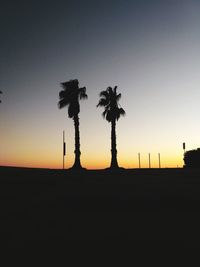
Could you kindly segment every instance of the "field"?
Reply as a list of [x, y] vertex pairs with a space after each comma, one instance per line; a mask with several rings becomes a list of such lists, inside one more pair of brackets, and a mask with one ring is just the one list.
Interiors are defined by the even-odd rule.
[[197, 247], [200, 235], [200, 171], [196, 170], [172, 169], [152, 169], [109, 171], [89, 171], [75, 172], [59, 170], [18, 168], [0, 167], [1, 227], [1, 241], [7, 247], [22, 248], [27, 246], [62, 247], [69, 242], [84, 241], [115, 241], [125, 242], [130, 241], [138, 248], [150, 247], [152, 249], [167, 246], [176, 249]]

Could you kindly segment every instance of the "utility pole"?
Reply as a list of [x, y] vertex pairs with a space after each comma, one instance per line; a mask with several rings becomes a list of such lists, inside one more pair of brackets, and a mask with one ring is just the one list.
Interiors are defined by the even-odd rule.
[[159, 168], [161, 168], [161, 164], [160, 153], [158, 153], [159, 166]]
[[148, 154], [149, 156], [149, 168], [151, 168], [151, 162], [150, 153]]
[[140, 169], [141, 167], [140, 154], [141, 153], [138, 153], [138, 157], [139, 167]]
[[183, 146], [184, 154], [185, 156], [185, 152], [186, 146], [184, 141]]
[[63, 171], [65, 167], [64, 164], [64, 158], [66, 153], [66, 149], [65, 138], [65, 133], [63, 129]]

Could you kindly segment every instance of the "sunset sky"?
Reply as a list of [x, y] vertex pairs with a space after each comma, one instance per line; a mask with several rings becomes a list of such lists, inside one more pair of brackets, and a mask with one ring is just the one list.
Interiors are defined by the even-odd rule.
[[182, 143], [186, 142], [186, 150], [194, 149], [200, 146], [200, 6], [200, 0], [110, 0], [105, 1], [59, 0], [40, 1], [36, 0], [2, 0], [0, 11], [0, 89], [3, 93], [0, 97], [2, 101], [0, 105], [0, 165], [54, 168], [62, 168], [62, 131], [65, 130], [67, 147], [66, 167], [72, 166], [74, 158], [74, 130], [73, 121], [67, 116], [67, 108], [59, 110], [57, 105], [61, 82], [77, 78], [81, 87], [86, 85], [88, 100], [81, 101], [80, 125], [81, 137], [81, 157], [82, 165], [89, 169], [104, 168], [110, 166], [110, 124], [101, 117], [102, 108], [96, 108], [99, 98], [99, 92], [110, 86], [118, 85], [118, 92], [122, 94], [121, 105], [127, 114], [117, 122], [117, 144], [119, 165], [128, 168], [138, 167], [137, 154], [141, 153], [141, 167], [148, 167], [148, 152], [152, 155], [152, 167], [158, 167], [158, 152], [161, 153], [161, 167], [183, 167], [183, 154]]

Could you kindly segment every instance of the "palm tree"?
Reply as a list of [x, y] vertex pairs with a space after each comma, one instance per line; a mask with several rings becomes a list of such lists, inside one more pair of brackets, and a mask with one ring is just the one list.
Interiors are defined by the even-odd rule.
[[104, 112], [102, 114], [103, 118], [104, 118], [109, 122], [111, 122], [111, 164], [110, 168], [118, 168], [117, 156], [116, 139], [116, 122], [120, 117], [121, 115], [125, 116], [125, 112], [123, 108], [119, 107], [118, 101], [120, 100], [121, 96], [121, 94], [117, 94], [117, 86], [115, 86], [114, 89], [110, 87], [108, 87], [105, 91], [101, 91], [99, 97], [100, 95], [100, 99], [98, 104], [97, 107], [101, 106], [105, 108]]
[[60, 109], [64, 107], [68, 106], [68, 114], [69, 118], [72, 118], [74, 122], [75, 134], [75, 152], [74, 150], [75, 156], [75, 160], [74, 164], [72, 168], [78, 169], [82, 168], [80, 160], [80, 154], [81, 156], [80, 147], [80, 142], [79, 121], [79, 117], [78, 115], [80, 111], [80, 107], [79, 100], [83, 99], [87, 99], [86, 88], [86, 87], [79, 88], [79, 83], [77, 79], [73, 79], [75, 80], [70, 80], [66, 82], [62, 82], [60, 86], [64, 89], [63, 90], [59, 92], [59, 99], [58, 106]]

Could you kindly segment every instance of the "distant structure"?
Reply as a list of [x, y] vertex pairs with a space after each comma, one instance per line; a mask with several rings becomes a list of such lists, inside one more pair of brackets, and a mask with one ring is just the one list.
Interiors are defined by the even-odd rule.
[[200, 148], [198, 148], [195, 150], [186, 151], [184, 154], [184, 164], [185, 162], [184, 168], [200, 168]]

